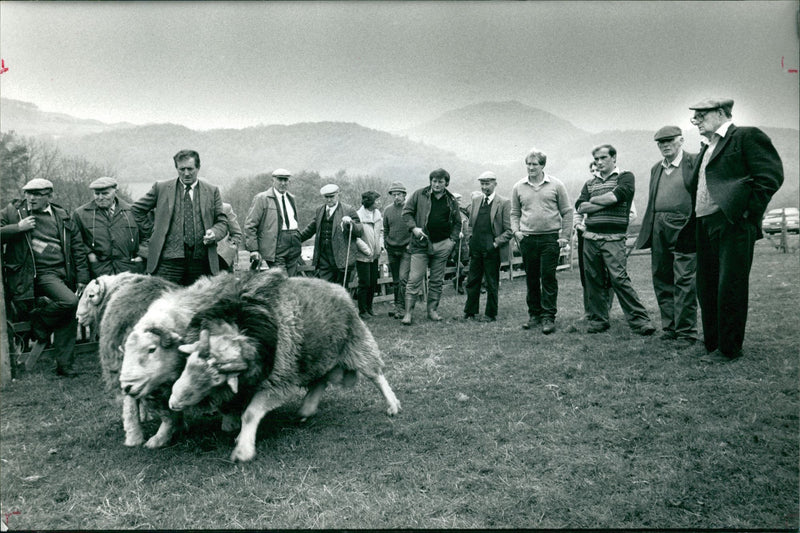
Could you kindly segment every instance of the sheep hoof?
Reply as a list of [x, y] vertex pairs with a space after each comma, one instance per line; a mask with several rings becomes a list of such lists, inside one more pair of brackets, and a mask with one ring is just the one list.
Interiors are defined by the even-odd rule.
[[401, 409], [401, 407], [399, 401], [394, 402], [396, 403], [390, 405], [387, 410], [387, 414], [390, 416], [394, 416], [394, 415], [398, 414]]
[[144, 441], [144, 436], [140, 434], [138, 435], [127, 435], [124, 444], [125, 446], [132, 447], [140, 446]]
[[145, 442], [144, 446], [149, 449], [156, 449], [164, 447], [168, 444], [168, 439], [164, 440], [157, 434], [156, 434]]
[[251, 461], [255, 457], [256, 453], [254, 448], [247, 447], [243, 446], [237, 444], [237, 445], [231, 455], [231, 461], [236, 462], [246, 462]]

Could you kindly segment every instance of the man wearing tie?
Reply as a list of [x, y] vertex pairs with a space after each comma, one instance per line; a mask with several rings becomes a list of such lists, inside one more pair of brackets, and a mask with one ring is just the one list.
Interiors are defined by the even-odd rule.
[[531, 329], [541, 324], [543, 334], [555, 332], [558, 286], [556, 274], [560, 250], [570, 242], [572, 229], [573, 211], [564, 184], [556, 178], [544, 172], [547, 157], [545, 153], [533, 147], [525, 159], [528, 176], [515, 184], [512, 190], [510, 222], [513, 233], [521, 252], [526, 275], [529, 321], [522, 325], [523, 329]]
[[512, 236], [510, 217], [510, 201], [495, 193], [497, 182], [494, 172], [486, 171], [478, 177], [482, 194], [473, 198], [468, 216], [470, 227], [472, 231], [469, 243], [470, 264], [468, 280], [466, 285], [467, 299], [464, 309], [464, 319], [472, 319], [478, 314], [482, 279], [486, 280], [487, 299], [484, 316], [479, 319], [484, 322], [492, 322], [496, 320], [498, 309], [498, 292], [500, 265], [503, 254], [500, 250], [507, 250], [507, 246]]
[[[697, 264], [697, 287], [702, 319], [706, 357], [709, 362], [727, 362], [741, 357], [747, 314], [750, 272], [755, 241], [762, 237], [761, 220], [771, 198], [784, 180], [782, 162], [769, 137], [756, 127], [736, 127], [732, 122], [733, 99], [706, 99], [688, 108], [695, 112], [691, 120], [704, 138], [691, 183], [693, 217], [683, 230], [677, 246], [684, 248], [696, 244]], [[694, 231], [696, 242], [690, 238]]]
[[245, 233], [246, 247], [250, 252], [250, 261], [260, 263], [262, 258], [270, 268], [277, 266], [283, 267], [289, 276], [296, 275], [301, 254], [301, 241], [299, 233], [295, 196], [288, 192], [288, 188], [292, 174], [286, 169], [278, 169], [272, 172], [272, 187], [255, 196], [245, 222]]
[[[178, 180], [167, 180], [155, 183], [148, 193], [134, 203], [131, 210], [142, 234], [150, 238], [147, 263], [147, 273], [159, 276], [182, 285], [190, 285], [202, 275], [218, 274], [219, 267], [216, 243], [227, 234], [227, 218], [223, 211], [221, 196], [218, 188], [198, 179], [200, 164], [199, 153], [191, 150], [181, 150], [173, 158], [178, 174]], [[154, 217], [151, 224], [149, 215], [152, 211]]]

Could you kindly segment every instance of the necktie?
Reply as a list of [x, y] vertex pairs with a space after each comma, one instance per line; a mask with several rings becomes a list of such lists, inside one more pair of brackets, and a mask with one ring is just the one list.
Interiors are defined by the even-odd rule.
[[186, 186], [183, 198], [183, 217], [184, 243], [188, 246], [192, 247], [195, 245], [194, 224], [194, 218], [192, 198], [190, 194], [191, 186]]
[[483, 206], [488, 206], [489, 203], [488, 198], [487, 196], [484, 196]]
[[281, 197], [285, 229], [290, 229], [290, 222], [287, 209], [286, 206], [285, 198], [285, 194], [284, 193]]

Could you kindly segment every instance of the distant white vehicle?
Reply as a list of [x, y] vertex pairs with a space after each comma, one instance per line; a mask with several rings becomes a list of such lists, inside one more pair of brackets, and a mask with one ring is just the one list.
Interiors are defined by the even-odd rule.
[[788, 207], [784, 208], [779, 208], [770, 210], [763, 219], [762, 228], [764, 233], [769, 234], [780, 233], [783, 215], [785, 211], [786, 223], [786, 228], [788, 233], [800, 233], [800, 211], [795, 207]]

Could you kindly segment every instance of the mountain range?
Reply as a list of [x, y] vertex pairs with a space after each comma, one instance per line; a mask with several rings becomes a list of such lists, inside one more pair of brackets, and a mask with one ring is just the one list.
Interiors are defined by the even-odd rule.
[[[146, 191], [154, 181], [174, 177], [172, 155], [180, 149], [191, 148], [201, 153], [202, 177], [224, 189], [237, 178], [268, 172], [280, 166], [294, 171], [313, 170], [330, 177], [343, 169], [349, 176], [370, 175], [392, 181], [403, 181], [410, 190], [427, 184], [430, 171], [441, 166], [452, 175], [451, 190], [465, 194], [478, 189], [477, 176], [487, 169], [497, 173], [499, 193], [507, 195], [516, 181], [525, 177], [524, 156], [533, 145], [548, 154], [547, 171], [563, 180], [573, 200], [587, 178], [592, 146], [609, 142], [617, 148], [619, 167], [635, 172], [637, 185], [636, 203], [641, 212], [645, 207], [650, 167], [661, 158], [649, 130], [611, 130], [589, 133], [546, 111], [517, 102], [486, 102], [452, 110], [423, 124], [397, 132], [380, 131], [349, 122], [323, 122], [260, 126], [238, 129], [193, 130], [177, 124], [110, 124], [43, 111], [31, 103], [2, 98], [0, 102], [0, 129], [26, 136], [51, 139], [66, 154], [82, 156], [94, 163], [113, 169], [135, 198]], [[800, 133], [797, 129], [762, 128], [772, 139], [783, 160], [786, 180], [770, 207], [798, 205]], [[686, 151], [698, 152], [700, 138], [695, 130], [684, 134]]]

